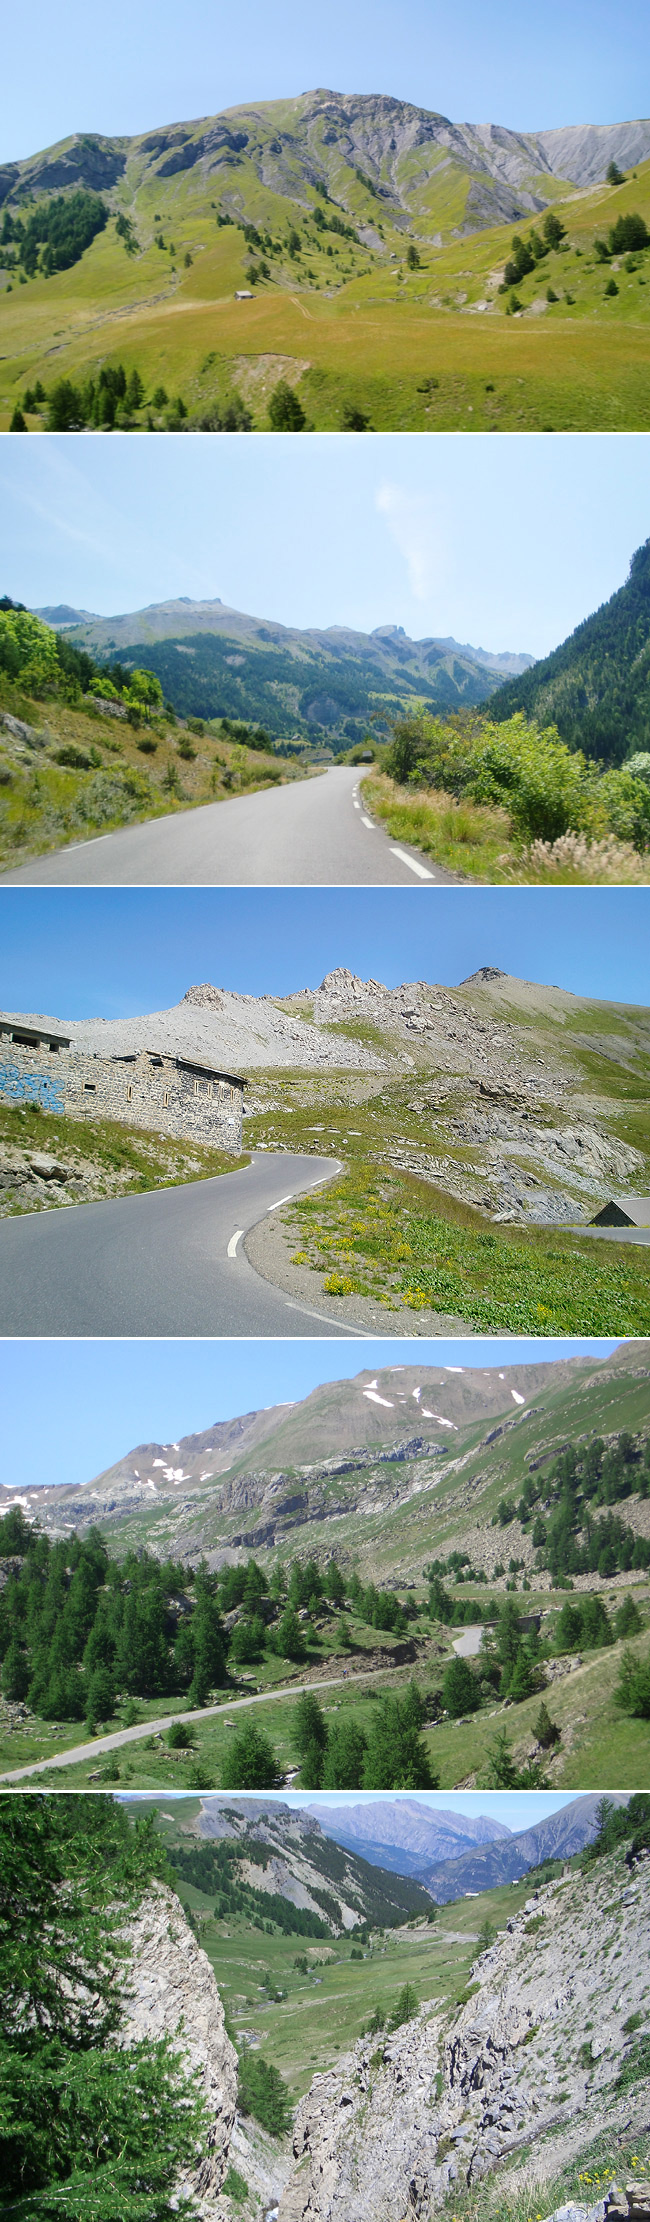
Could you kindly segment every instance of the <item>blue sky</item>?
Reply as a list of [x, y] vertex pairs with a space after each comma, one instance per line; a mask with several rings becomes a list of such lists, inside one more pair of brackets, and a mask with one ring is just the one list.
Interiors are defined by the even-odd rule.
[[318, 86], [348, 92], [390, 94], [465, 121], [501, 123], [521, 130], [591, 122], [612, 122], [643, 113], [643, 54], [647, 52], [647, 7], [639, 0], [548, 0], [542, 13], [509, 0], [443, 0], [358, 0], [353, 10], [346, 0], [329, 0], [328, 8], [305, 8], [299, 0], [278, 0], [271, 10], [259, 0], [241, 0], [234, 10], [210, 0], [192, 0], [180, 10], [176, 0], [112, 1], [111, 7], [89, 13], [86, 0], [66, 0], [66, 7], [53, 10], [49, 0], [32, 0], [27, 17], [21, 9], [6, 10], [2, 38], [4, 96], [1, 117], [0, 159], [22, 158], [75, 130], [125, 133], [212, 113], [232, 104], [290, 96]]
[[[403, 1796], [411, 1799], [416, 1795], [418, 1804], [428, 1809], [448, 1811], [473, 1817], [481, 1815], [500, 1821], [514, 1833], [537, 1826], [544, 1819], [574, 1801], [576, 1792], [464, 1792], [453, 1789], [436, 1793], [390, 1792], [391, 1803]], [[312, 1792], [307, 1800], [304, 1794], [284, 1791], [280, 1793], [265, 1792], [264, 1797], [301, 1810], [311, 1811], [317, 1816], [320, 1808], [354, 1806], [376, 1802], [377, 1792]], [[174, 1796], [183, 1794], [164, 1791], [161, 1795], [161, 1802], [167, 1809], [173, 1802]], [[138, 1793], [128, 1793], [124, 1802], [137, 1801]], [[203, 1802], [209, 1807], [209, 1795]]]
[[650, 441], [633, 435], [382, 435], [283, 439], [269, 436], [49, 436], [0, 442], [0, 589], [34, 608], [63, 602], [103, 614], [125, 613], [171, 597], [218, 598], [232, 607], [293, 626], [347, 625], [365, 632], [390, 621], [418, 638], [433, 634], [497, 651], [511, 649], [543, 656], [625, 581], [632, 552], [647, 538], [650, 516]]
[[174, 1006], [192, 983], [207, 981], [243, 993], [282, 995], [319, 984], [327, 971], [344, 964], [362, 978], [376, 977], [390, 986], [422, 979], [456, 985], [484, 964], [581, 994], [644, 1004], [650, 1003], [650, 890], [642, 888], [562, 889], [443, 888], [427, 889], [24, 889], [0, 889], [0, 1009], [65, 1018], [128, 1016]]
[[185, 1434], [201, 1432], [215, 1422], [278, 1403], [301, 1400], [322, 1382], [352, 1378], [367, 1369], [392, 1365], [461, 1364], [496, 1366], [548, 1361], [584, 1352], [605, 1358], [616, 1344], [602, 1340], [475, 1339], [469, 1355], [466, 1341], [378, 1340], [346, 1342], [310, 1341], [119, 1341], [15, 1342], [0, 1344], [0, 1394], [3, 1416], [3, 1481], [20, 1490], [46, 1483], [88, 1482], [142, 1442], [178, 1442]]

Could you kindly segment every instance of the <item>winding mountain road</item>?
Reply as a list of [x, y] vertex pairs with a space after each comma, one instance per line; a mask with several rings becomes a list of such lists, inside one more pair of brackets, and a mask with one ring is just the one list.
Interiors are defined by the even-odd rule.
[[359, 767], [334, 766], [319, 776], [156, 819], [82, 842], [37, 858], [3, 875], [3, 884], [132, 885], [308, 885], [459, 884], [453, 876], [421, 856], [408, 843], [394, 844], [372, 819], [359, 792]]
[[243, 1249], [243, 1236], [270, 1210], [336, 1175], [339, 1162], [310, 1156], [258, 1152], [247, 1167], [210, 1179], [100, 1202], [57, 1207], [0, 1222], [0, 1335], [37, 1337], [314, 1337], [365, 1333], [328, 1318], [325, 1301], [322, 1313], [303, 1308], [256, 1274]]
[[291, 1696], [298, 1697], [303, 1689], [313, 1689], [317, 1692], [339, 1687], [346, 1681], [365, 1682], [385, 1676], [388, 1670], [385, 1666], [359, 1671], [351, 1669], [336, 1676], [311, 1682], [297, 1682], [242, 1697], [224, 1698], [199, 1710], [176, 1712], [101, 1736], [40, 1761], [34, 1762], [0, 1775], [0, 1782], [8, 1783], [41, 1773], [52, 1768], [61, 1768], [112, 1752], [124, 1746], [167, 1731], [173, 1721], [202, 1723], [219, 1712], [229, 1718], [232, 1712]]

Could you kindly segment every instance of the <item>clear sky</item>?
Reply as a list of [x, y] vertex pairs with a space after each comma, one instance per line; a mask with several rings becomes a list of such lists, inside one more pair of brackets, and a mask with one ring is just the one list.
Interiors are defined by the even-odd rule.
[[[426, 1808], [474, 1817], [482, 1815], [501, 1822], [514, 1833], [536, 1826], [549, 1815], [560, 1811], [575, 1800], [576, 1792], [465, 1792], [450, 1789], [436, 1793], [392, 1792], [388, 1794], [392, 1803], [403, 1797], [417, 1798], [417, 1803]], [[283, 1791], [278, 1793], [263, 1792], [264, 1798], [292, 1807], [297, 1811], [308, 1811], [318, 1816], [319, 1808], [353, 1806], [377, 1802], [377, 1792], [343, 1791], [310, 1793], [308, 1800], [302, 1793]], [[137, 1801], [138, 1795], [150, 1797], [150, 1793], [117, 1793], [119, 1802]], [[161, 1805], [168, 1809], [175, 1796], [188, 1795], [164, 1791], [160, 1798]], [[209, 1808], [209, 1795], [202, 1801]]]
[[23, 158], [73, 131], [137, 134], [154, 126], [214, 113], [226, 106], [295, 95], [318, 86], [353, 93], [386, 93], [443, 113], [457, 121], [496, 122], [521, 130], [593, 122], [607, 123], [647, 113], [648, 17], [642, 0], [548, 0], [542, 13], [511, 0], [402, 0], [399, 9], [393, 0], [330, 0], [327, 9], [305, 7], [300, 0], [278, 0], [271, 10], [260, 0], [240, 0], [236, 8], [195, 0], [180, 8], [175, 0], [113, 0], [110, 7], [89, 12], [86, 0], [69, 0], [58, 10], [47, 0], [32, 0], [28, 12], [7, 8], [2, 33], [3, 99], [0, 117], [0, 159]]
[[422, 980], [455, 986], [486, 963], [533, 981], [558, 985], [575, 993], [644, 1004], [650, 1003], [650, 890], [645, 888], [547, 889], [520, 888], [244, 889], [0, 889], [0, 1009], [64, 1018], [133, 1016], [172, 1007], [193, 983], [206, 982], [243, 993], [280, 995], [318, 986], [327, 972], [342, 964], [364, 979], [375, 977], [390, 986]]
[[0, 444], [0, 589], [33, 608], [64, 603], [106, 615], [128, 612], [171, 597], [218, 598], [237, 609], [296, 627], [346, 625], [366, 632], [383, 623], [399, 624], [415, 639], [434, 634], [490, 649], [545, 655], [625, 581], [631, 556], [650, 529], [650, 440], [631, 435], [312, 435], [285, 440], [275, 435], [110, 435], [4, 439]]
[[271, 1341], [21, 1341], [0, 1343], [0, 1399], [2, 1407], [3, 1482], [20, 1490], [48, 1483], [66, 1484], [90, 1481], [142, 1442], [176, 1442], [219, 1421], [278, 1403], [299, 1401], [324, 1381], [350, 1379], [369, 1368], [415, 1364], [494, 1366], [545, 1362], [582, 1353], [606, 1358], [616, 1344], [602, 1340], [473, 1339], [470, 1357], [466, 1341], [387, 1340], [353, 1342], [319, 1340]]

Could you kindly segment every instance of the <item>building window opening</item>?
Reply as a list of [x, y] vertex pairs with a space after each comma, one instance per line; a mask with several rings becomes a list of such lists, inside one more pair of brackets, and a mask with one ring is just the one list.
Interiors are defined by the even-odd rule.
[[132, 1098], [132, 1085], [128, 1083], [127, 1088], [127, 1101], [131, 1102]]
[[198, 1096], [200, 1092], [200, 1083], [196, 1078], [194, 1081], [194, 1095]]
[[165, 1090], [163, 1096], [163, 1107], [168, 1107], [169, 1101], [169, 1094], [167, 1090]]
[[84, 1083], [84, 1092], [96, 1092], [96, 1084], [87, 1082]]

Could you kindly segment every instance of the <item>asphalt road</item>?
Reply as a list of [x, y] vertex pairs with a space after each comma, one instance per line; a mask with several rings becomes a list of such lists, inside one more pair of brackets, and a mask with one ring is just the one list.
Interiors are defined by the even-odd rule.
[[212, 1179], [89, 1204], [57, 1207], [0, 1222], [0, 1334], [5, 1336], [68, 1337], [312, 1337], [364, 1333], [328, 1318], [325, 1298], [322, 1314], [301, 1307], [256, 1274], [245, 1255], [242, 1238], [269, 1210], [337, 1173], [337, 1160], [260, 1151], [247, 1167]]
[[408, 843], [396, 844], [372, 821], [358, 792], [360, 775], [358, 767], [335, 766], [319, 776], [136, 825], [36, 858], [3, 876], [3, 884], [118, 884], [309, 885], [458, 884], [452, 875], [422, 858]]
[[318, 1692], [340, 1686], [347, 1680], [364, 1682], [386, 1675], [386, 1666], [358, 1672], [349, 1671], [334, 1677], [317, 1681], [280, 1686], [242, 1698], [224, 1699], [198, 1710], [177, 1712], [99, 1737], [40, 1761], [31, 1763], [0, 1776], [0, 1782], [12, 1782], [41, 1773], [46, 1769], [63, 1767], [106, 1754], [150, 1736], [154, 1733], [165, 1733], [173, 1721], [202, 1723], [219, 1712], [229, 1718], [234, 1711], [292, 1696], [298, 1697], [304, 1687]]

